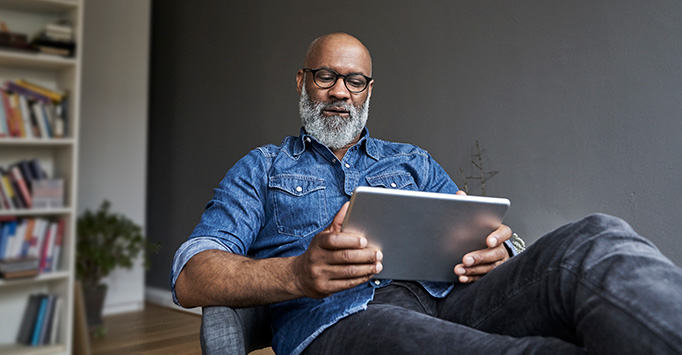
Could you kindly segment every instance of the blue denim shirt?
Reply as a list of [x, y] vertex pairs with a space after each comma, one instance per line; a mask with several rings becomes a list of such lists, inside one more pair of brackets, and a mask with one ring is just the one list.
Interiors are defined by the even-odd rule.
[[[354, 189], [359, 186], [368, 186], [449, 193], [454, 193], [459, 189], [438, 163], [425, 151], [413, 145], [387, 142], [370, 137], [366, 128], [359, 142], [348, 150], [341, 163], [327, 147], [319, 143], [302, 129], [299, 137], [290, 136], [284, 139], [280, 146], [268, 145], [253, 150], [233, 166], [215, 190], [213, 199], [208, 203], [199, 223], [189, 238], [176, 252], [171, 273], [171, 284], [174, 302], [178, 303], [175, 293], [175, 283], [178, 275], [188, 260], [197, 253], [210, 249], [218, 249], [255, 258], [283, 257], [300, 255], [306, 250], [312, 238], [329, 224], [342, 205], [349, 200]], [[375, 288], [389, 284], [391, 280], [373, 280], [367, 283], [322, 299], [301, 298], [271, 305], [274, 332], [273, 347], [278, 354], [299, 354], [316, 336], [343, 317], [364, 310], [373, 297]], [[454, 286], [448, 283], [422, 282], [423, 287], [435, 297], [444, 297]]]

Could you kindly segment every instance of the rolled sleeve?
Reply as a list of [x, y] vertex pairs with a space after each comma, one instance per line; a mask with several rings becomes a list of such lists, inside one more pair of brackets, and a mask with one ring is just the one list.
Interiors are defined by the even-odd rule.
[[218, 238], [214, 237], [195, 237], [184, 242], [178, 249], [175, 254], [171, 271], [171, 286], [173, 302], [176, 304], [181, 306], [177, 298], [175, 291], [175, 286], [178, 276], [186, 264], [192, 257], [201, 252], [208, 250], [220, 250], [229, 252], [233, 252], [225, 243]]

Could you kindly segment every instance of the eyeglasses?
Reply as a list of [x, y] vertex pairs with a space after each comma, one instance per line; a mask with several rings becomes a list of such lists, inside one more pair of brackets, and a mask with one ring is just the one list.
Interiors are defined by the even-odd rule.
[[372, 78], [359, 73], [353, 73], [345, 75], [339, 74], [332, 69], [324, 68], [313, 69], [307, 68], [301, 69], [306, 72], [311, 72], [313, 75], [313, 82], [319, 87], [323, 89], [328, 89], [335, 85], [339, 77], [342, 77], [346, 88], [352, 93], [359, 93], [364, 91], [367, 87]]

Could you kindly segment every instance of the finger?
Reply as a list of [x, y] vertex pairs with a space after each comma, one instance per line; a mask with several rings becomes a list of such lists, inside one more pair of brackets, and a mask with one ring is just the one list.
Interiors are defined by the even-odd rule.
[[341, 265], [346, 264], [369, 264], [382, 261], [383, 255], [381, 251], [374, 249], [364, 248], [366, 249], [344, 249], [333, 251], [330, 255], [327, 263], [331, 264]]
[[454, 194], [459, 195], [465, 196], [467, 195], [466, 192], [462, 191], [464, 190], [459, 190]]
[[490, 272], [498, 266], [504, 262], [502, 261], [498, 261], [494, 263], [478, 265], [473, 267], [465, 268], [461, 266], [461, 264], [455, 267], [455, 273], [459, 276], [482, 276]]
[[330, 273], [327, 276], [329, 280], [341, 280], [364, 279], [372, 276], [378, 273], [383, 269], [383, 265], [379, 262], [375, 263], [369, 264], [356, 264], [339, 266], [341, 265], [332, 265], [326, 270]]
[[498, 246], [493, 248], [489, 248], [472, 252], [467, 254], [463, 257], [462, 264], [466, 267], [472, 267], [478, 265], [497, 262], [495, 261], [505, 260], [509, 257], [507, 252], [503, 245]]
[[512, 233], [511, 228], [505, 225], [501, 225], [497, 229], [490, 234], [486, 239], [486, 243], [488, 247], [493, 248], [498, 246], [503, 243], [511, 237]]
[[343, 223], [349, 206], [349, 202], [345, 202], [339, 210], [328, 227], [324, 230], [326, 231], [333, 232], [339, 232], [341, 231], [341, 227]]
[[317, 235], [314, 240], [320, 248], [331, 250], [348, 249], [356, 249], [365, 248], [367, 245], [367, 239], [360, 235], [345, 233], [328, 233]]

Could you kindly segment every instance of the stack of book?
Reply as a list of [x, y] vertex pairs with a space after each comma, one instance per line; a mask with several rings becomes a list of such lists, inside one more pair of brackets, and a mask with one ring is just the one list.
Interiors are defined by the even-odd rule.
[[40, 217], [34, 218], [18, 218], [10, 216], [1, 216], [0, 221], [0, 275], [5, 279], [33, 276], [39, 274], [58, 270], [64, 235], [65, 223], [63, 219], [55, 220]]
[[64, 22], [65, 23], [48, 24], [43, 31], [36, 35], [31, 44], [34, 49], [40, 52], [65, 56], [74, 56], [76, 45], [74, 35], [74, 30], [72, 26]]
[[0, 166], [0, 210], [9, 210], [39, 208], [59, 208], [64, 206], [64, 191], [62, 179], [52, 179], [48, 178], [47, 173], [42, 169], [38, 159], [22, 160], [6, 167]]
[[52, 344], [56, 344], [59, 319], [62, 312], [61, 311], [62, 298], [53, 294], [31, 294], [28, 299], [17, 338], [17, 342], [25, 345], [36, 346]]
[[66, 112], [69, 100], [65, 94], [56, 90], [52, 90], [24, 80], [18, 80], [14, 81], [8, 80], [0, 90], [0, 138], [6, 137], [25, 138], [36, 138], [45, 139], [65, 137], [67, 117]]

